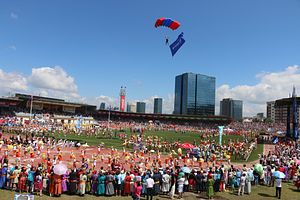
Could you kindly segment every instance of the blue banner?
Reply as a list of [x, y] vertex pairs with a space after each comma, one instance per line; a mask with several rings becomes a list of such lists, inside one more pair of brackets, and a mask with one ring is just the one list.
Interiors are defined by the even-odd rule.
[[222, 137], [224, 126], [218, 126], [219, 130], [219, 145], [222, 146]]
[[176, 53], [185, 42], [184, 38], [183, 37], [183, 31], [178, 37], [170, 46], [171, 52], [173, 57], [175, 55]]
[[298, 116], [297, 109], [298, 111], [297, 100], [295, 95], [294, 93], [293, 100], [293, 137], [296, 142], [298, 139]]
[[82, 115], [81, 116], [77, 118], [77, 122], [76, 127], [77, 129], [81, 129], [81, 126], [83, 118]]

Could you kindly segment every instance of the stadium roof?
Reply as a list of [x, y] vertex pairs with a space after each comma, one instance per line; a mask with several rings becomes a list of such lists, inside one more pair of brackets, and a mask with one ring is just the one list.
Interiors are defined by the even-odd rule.
[[[85, 103], [80, 103], [66, 102], [65, 100], [61, 99], [53, 98], [38, 96], [32, 96], [34, 102], [37, 103], [43, 103], [55, 105], [73, 106], [77, 107], [86, 106], [92, 106], [94, 105], [83, 104]], [[15, 96], [15, 98], [23, 100], [29, 100], [31, 99], [31, 95], [25, 94], [16, 93]]]
[[[224, 116], [208, 116], [188, 115], [184, 115], [164, 114], [160, 114], [140, 113], [124, 112], [116, 111], [110, 111], [110, 116], [113, 117], [117, 117], [134, 118], [138, 118], [150, 120], [174, 120], [189, 121], [198, 122], [196, 121], [203, 122], [221, 122], [228, 123], [232, 121], [232, 119]], [[106, 115], [106, 117], [109, 113], [109, 110], [99, 110], [97, 111], [99, 115]]]

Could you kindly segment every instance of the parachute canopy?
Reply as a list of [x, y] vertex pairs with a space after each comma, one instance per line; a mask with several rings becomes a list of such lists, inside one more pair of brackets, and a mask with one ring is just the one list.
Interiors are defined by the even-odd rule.
[[172, 29], [172, 30], [176, 30], [180, 25], [181, 24], [177, 21], [175, 21], [169, 18], [160, 18], [156, 20], [155, 26], [156, 28], [161, 26], [165, 26]]

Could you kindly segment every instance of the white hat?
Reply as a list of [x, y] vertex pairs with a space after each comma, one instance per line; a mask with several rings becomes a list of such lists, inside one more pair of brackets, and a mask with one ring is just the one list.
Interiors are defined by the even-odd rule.
[[4, 162], [3, 167], [7, 167], [7, 163], [5, 163]]

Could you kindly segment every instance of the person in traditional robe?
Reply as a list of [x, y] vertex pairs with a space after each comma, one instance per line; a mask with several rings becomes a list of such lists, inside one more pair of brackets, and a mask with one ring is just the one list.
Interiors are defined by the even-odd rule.
[[52, 188], [53, 186], [52, 194], [58, 196], [60, 196], [62, 193], [62, 186], [61, 184], [62, 180], [62, 176], [60, 175], [54, 174], [53, 177], [53, 183]]
[[76, 170], [72, 170], [72, 171], [69, 175], [69, 194], [72, 195], [76, 194], [77, 190], [77, 177]]
[[162, 177], [162, 192], [166, 194], [167, 193], [169, 192], [170, 188], [170, 177], [168, 173], [166, 172], [165, 171]]
[[40, 171], [37, 171], [35, 175], [34, 188], [34, 190], [39, 194], [37, 195], [42, 196], [43, 184], [42, 180], [43, 180], [42, 176]]
[[130, 187], [131, 177], [128, 172], [126, 174], [124, 186], [124, 195], [127, 196], [130, 194]]
[[93, 171], [92, 180], [92, 194], [96, 194], [97, 192], [98, 178], [97, 171]]
[[98, 183], [97, 190], [97, 194], [103, 196], [101, 195], [105, 195], [105, 186], [106, 176], [101, 172], [103, 171], [100, 171], [98, 177]]
[[63, 174], [62, 177], [62, 191], [63, 193], [68, 191], [67, 185], [68, 175], [67, 174]]
[[86, 192], [86, 188], [87, 176], [85, 170], [82, 171], [84, 172], [80, 174], [79, 181], [79, 194], [80, 196], [84, 196], [85, 192]]
[[154, 172], [153, 179], [155, 183], [154, 188], [154, 195], [158, 195], [160, 192], [160, 185], [162, 178], [162, 177], [161, 173], [156, 170]]
[[213, 188], [214, 184], [214, 180], [212, 174], [210, 174], [208, 175], [208, 179], [207, 183], [208, 181], [207, 193], [208, 199], [212, 199], [214, 194], [214, 186]]
[[53, 196], [54, 192], [55, 188], [54, 190], [54, 174], [52, 171], [49, 175], [49, 193], [50, 197]]
[[92, 173], [89, 171], [86, 176], [87, 176], [86, 189], [85, 193], [86, 192], [87, 193], [91, 193], [92, 187]]
[[114, 195], [114, 182], [113, 184], [114, 180], [114, 176], [110, 173], [109, 172], [106, 176], [106, 194], [107, 196], [111, 196]]
[[26, 186], [27, 174], [26, 169], [27, 168], [23, 167], [19, 175], [19, 179], [18, 186], [20, 192], [26, 191], [27, 190]]
[[1, 171], [0, 184], [0, 188], [6, 188], [6, 187], [5, 183], [6, 185], [7, 175], [8, 169], [7, 167], [7, 163], [4, 163], [2, 168]]

